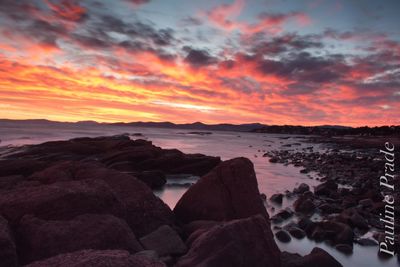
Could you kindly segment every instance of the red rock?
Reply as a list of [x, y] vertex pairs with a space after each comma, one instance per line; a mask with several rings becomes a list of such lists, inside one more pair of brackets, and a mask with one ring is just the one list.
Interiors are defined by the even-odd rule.
[[327, 267], [344, 267], [340, 263], [324, 250], [320, 248], [316, 247], [311, 251], [311, 253], [303, 257], [298, 254], [294, 254], [286, 252], [282, 252], [282, 267], [318, 267], [322, 266]]
[[160, 262], [156, 262], [147, 258], [143, 256], [139, 256], [131, 255], [128, 251], [120, 250], [83, 250], [74, 252], [63, 254], [41, 261], [34, 262], [24, 267], [112, 267], [167, 267], [164, 263]]
[[201, 234], [193, 243], [188, 253], [178, 260], [176, 267], [187, 267], [198, 266], [217, 267], [225, 266], [234, 267], [238, 266], [267, 267], [280, 267], [280, 252], [274, 240], [269, 224], [263, 216], [258, 215], [249, 218], [236, 220], [215, 226], [205, 233]]
[[141, 238], [140, 241], [144, 248], [148, 250], [153, 250], [157, 252], [159, 256], [176, 255], [183, 254], [188, 250], [179, 235], [168, 225], [163, 225], [153, 232]]
[[0, 193], [0, 213], [8, 220], [11, 225], [16, 225], [23, 216], [27, 214], [31, 214], [44, 219], [70, 219], [78, 215], [89, 213], [105, 213], [123, 216], [124, 209], [122, 204], [116, 197], [108, 185], [104, 181], [90, 180], [85, 180], [81, 181], [76, 181], [60, 182], [48, 185], [20, 187]]
[[48, 221], [39, 219], [29, 215], [24, 216], [21, 220], [17, 229], [17, 242], [20, 259], [22, 263], [26, 263], [51, 257], [60, 254], [86, 249], [121, 249], [134, 253], [142, 250], [141, 246], [126, 222], [112, 215], [104, 215], [86, 214], [78, 216], [71, 220], [65, 221]]
[[178, 219], [185, 223], [197, 220], [209, 220], [222, 221], [243, 218], [258, 214], [262, 214], [265, 218], [269, 218], [268, 214], [263, 204], [259, 191], [253, 165], [250, 160], [243, 158], [235, 158], [221, 163], [209, 173], [198, 180], [198, 182], [189, 188], [178, 202], [174, 210], [174, 212]]
[[18, 262], [15, 243], [14, 242], [12, 234], [9, 228], [8, 223], [4, 218], [0, 216], [0, 267], [16, 267], [18, 266]]

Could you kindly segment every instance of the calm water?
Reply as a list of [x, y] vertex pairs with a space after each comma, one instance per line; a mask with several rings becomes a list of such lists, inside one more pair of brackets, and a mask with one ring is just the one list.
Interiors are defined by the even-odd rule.
[[[219, 156], [224, 160], [242, 156], [250, 158], [254, 164], [257, 176], [260, 192], [265, 193], [268, 197], [275, 193], [291, 190], [302, 182], [315, 186], [319, 182], [309, 176], [316, 178], [314, 174], [300, 174], [300, 168], [269, 163], [268, 158], [261, 157], [266, 151], [279, 149], [296, 150], [301, 150], [306, 147], [313, 146], [315, 151], [325, 149], [315, 144], [303, 143], [301, 136], [224, 132], [215, 131], [210, 135], [204, 136], [189, 134], [190, 130], [128, 127], [95, 126], [81, 125], [63, 125], [53, 126], [32, 124], [21, 126], [13, 122], [0, 125], [0, 145], [4, 147], [10, 145], [36, 144], [41, 142], [87, 136], [91, 137], [127, 133], [143, 133], [145, 139], [151, 140], [154, 144], [163, 148], [176, 148], [186, 153], [200, 153], [215, 156]], [[342, 254], [323, 243], [316, 243], [305, 238], [299, 241], [294, 239], [288, 244], [277, 242], [281, 250], [298, 253], [302, 255], [308, 254], [315, 245], [326, 250], [345, 266], [368, 266], [372, 267], [383, 266], [399, 266], [398, 262], [394, 259], [383, 261], [377, 258], [377, 247], [364, 247], [354, 244], [354, 254], [347, 256]], [[196, 177], [185, 179], [170, 180], [164, 190], [155, 193], [172, 208], [187, 188], [175, 183], [195, 183]], [[285, 200], [283, 207], [292, 203]], [[285, 144], [295, 144], [290, 147], [284, 147]], [[269, 213], [273, 214], [272, 208], [268, 207]]]

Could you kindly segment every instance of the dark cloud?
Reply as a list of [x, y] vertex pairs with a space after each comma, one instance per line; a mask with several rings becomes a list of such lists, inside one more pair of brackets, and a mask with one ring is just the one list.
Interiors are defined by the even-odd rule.
[[210, 55], [208, 51], [204, 50], [195, 49], [186, 46], [182, 49], [186, 52], [187, 52], [187, 56], [185, 58], [185, 62], [189, 64], [193, 67], [202, 67], [211, 65], [217, 63], [217, 58], [214, 57]]
[[145, 4], [150, 2], [152, 0], [124, 0], [131, 3], [132, 3], [136, 5], [140, 5]]
[[180, 24], [183, 26], [199, 26], [203, 24], [202, 20], [201, 19], [190, 16], [188, 16], [184, 18], [180, 21]]

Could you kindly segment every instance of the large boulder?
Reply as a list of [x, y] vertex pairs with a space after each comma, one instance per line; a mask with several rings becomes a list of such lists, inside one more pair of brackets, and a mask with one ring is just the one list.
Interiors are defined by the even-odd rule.
[[294, 254], [286, 252], [282, 252], [282, 267], [318, 267], [322, 266], [327, 267], [342, 267], [342, 265], [328, 253], [324, 250], [320, 248], [316, 247], [311, 251], [311, 253], [303, 257], [298, 254]]
[[331, 241], [334, 244], [347, 244], [353, 247], [354, 233], [351, 227], [345, 224], [339, 222], [331, 221], [322, 221], [315, 223], [314, 228], [310, 233], [310, 238], [318, 241], [327, 240]]
[[159, 228], [155, 231], [141, 238], [140, 241], [144, 248], [148, 250], [153, 250], [157, 252], [159, 256], [175, 255], [184, 254], [187, 250], [186, 246], [183, 242], [179, 235], [168, 225], [164, 225]]
[[96, 180], [84, 180], [80, 181], [74, 181], [60, 182], [48, 185], [19, 187], [15, 189], [0, 193], [0, 213], [8, 220], [11, 225], [16, 225], [23, 216], [27, 214], [31, 214], [43, 219], [71, 219], [78, 215], [89, 213], [106, 213], [124, 217], [124, 207], [114, 194], [110, 188], [105, 182]]
[[103, 165], [93, 162], [79, 162], [67, 161], [55, 165], [41, 172], [32, 175], [29, 179], [37, 180], [46, 183], [51, 183], [58, 180], [75, 180], [94, 179], [103, 181], [109, 186], [116, 197], [126, 207], [126, 220], [136, 235], [140, 237], [153, 231], [162, 225], [173, 225], [174, 221], [173, 214], [170, 208], [164, 202], [154, 195], [151, 189], [145, 184], [131, 175], [114, 170], [105, 168]]
[[137, 255], [138, 256], [132, 255], [127, 251], [121, 250], [83, 250], [70, 253], [63, 254], [41, 261], [37, 261], [25, 266], [26, 267], [112, 267], [166, 267], [165, 263], [154, 261], [146, 257]]
[[196, 266], [219, 267], [224, 266], [237, 267], [241, 266], [264, 267], [280, 267], [280, 252], [275, 242], [269, 225], [264, 216], [258, 215], [248, 218], [235, 220], [215, 226], [208, 231], [202, 234], [193, 242], [189, 252], [178, 260], [176, 267], [189, 267]]
[[243, 158], [236, 158], [221, 163], [209, 173], [198, 180], [197, 183], [189, 188], [175, 206], [174, 213], [180, 221], [187, 223], [196, 220], [208, 220], [223, 221], [249, 217], [253, 215], [260, 214], [266, 218], [270, 218], [263, 204], [259, 191], [253, 165], [249, 159]]
[[104, 215], [86, 214], [67, 221], [48, 221], [40, 219], [27, 215], [22, 218], [17, 229], [17, 242], [20, 259], [22, 263], [28, 263], [36, 260], [40, 260], [60, 254], [86, 249], [119, 249], [126, 250], [132, 253], [142, 250], [141, 246], [126, 222], [112, 215]]
[[18, 262], [17, 258], [16, 247], [11, 233], [9, 228], [8, 223], [4, 218], [0, 216], [0, 267], [14, 267], [18, 266]]

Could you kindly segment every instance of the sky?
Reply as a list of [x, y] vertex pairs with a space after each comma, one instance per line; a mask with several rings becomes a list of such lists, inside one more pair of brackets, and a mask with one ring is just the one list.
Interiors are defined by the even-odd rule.
[[17, 119], [45, 119], [61, 121], [95, 120], [100, 122], [165, 121], [184, 123], [200, 121], [206, 123], [250, 123], [257, 122], [266, 124], [375, 126], [400, 124], [400, 1], [350, 0], [228, 0], [224, 1], [148, 0], [0, 0], [0, 118]]

